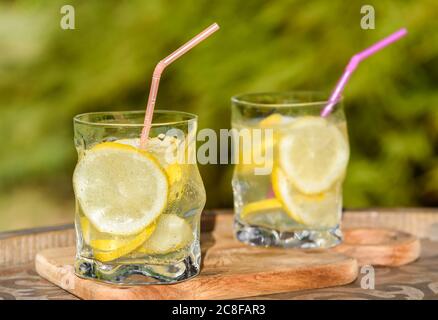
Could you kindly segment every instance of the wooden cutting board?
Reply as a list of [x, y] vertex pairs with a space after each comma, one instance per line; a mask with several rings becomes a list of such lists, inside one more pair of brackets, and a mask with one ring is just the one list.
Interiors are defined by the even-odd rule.
[[413, 262], [420, 256], [421, 250], [420, 240], [415, 236], [408, 233], [391, 229], [381, 228], [351, 228], [343, 230], [344, 239], [342, 244], [331, 249], [332, 252], [338, 252], [356, 259], [359, 265], [386, 266], [395, 267], [407, 264]]
[[122, 286], [110, 285], [100, 282], [82, 279], [75, 276], [73, 267], [74, 255], [74, 247], [49, 249], [38, 253], [35, 260], [37, 272], [43, 277], [82, 299], [229, 299], [343, 285], [355, 280], [358, 273], [358, 264], [399, 265], [413, 261], [418, 257], [420, 248], [418, 239], [408, 234], [386, 229], [355, 229], [345, 230], [345, 243], [331, 250], [304, 250], [251, 247], [241, 243], [234, 239], [232, 231], [232, 215], [217, 215], [204, 218], [201, 239], [203, 254], [203, 263], [200, 275], [190, 280], [172, 285]]
[[232, 217], [228, 215], [217, 215], [205, 226], [201, 239], [201, 245], [203, 249], [203, 262], [200, 275], [190, 280], [176, 284], [170, 285], [122, 286], [110, 285], [96, 281], [82, 279], [75, 276], [73, 267], [74, 255], [74, 247], [47, 249], [37, 254], [35, 261], [37, 271], [41, 276], [77, 296], [84, 299], [230, 299], [316, 288], [320, 288], [348, 284], [356, 279], [358, 271], [356, 259], [337, 253], [321, 250], [306, 251], [271, 248], [250, 247], [235, 240], [232, 233]]

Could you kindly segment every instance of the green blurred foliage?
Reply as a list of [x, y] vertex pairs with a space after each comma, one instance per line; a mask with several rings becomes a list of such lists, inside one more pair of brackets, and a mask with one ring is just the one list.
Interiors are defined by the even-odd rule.
[[[76, 160], [72, 139], [72, 117], [76, 114], [89, 111], [144, 109], [153, 68], [158, 61], [205, 27], [216, 21], [221, 25], [221, 30], [166, 70], [161, 82], [157, 108], [183, 110], [199, 114], [200, 128], [228, 128], [230, 124], [230, 97], [236, 93], [278, 90], [331, 90], [351, 55], [405, 25], [410, 32], [406, 38], [381, 52], [361, 65], [350, 81], [345, 92], [345, 104], [349, 127], [351, 150], [351, 160], [345, 186], [345, 207], [382, 206], [438, 206], [438, 93], [436, 86], [438, 79], [438, 7], [435, 0], [413, 1], [366, 1], [376, 9], [376, 30], [361, 30], [360, 25], [362, 1], [273, 1], [143, 0], [67, 1], [76, 8], [76, 30], [62, 30], [59, 25], [61, 7], [66, 1], [4, 1], [0, 3], [0, 186], [3, 194], [21, 186], [38, 185], [48, 189], [47, 196], [72, 198], [70, 177]], [[232, 167], [210, 165], [201, 167], [208, 197], [208, 207], [230, 207], [232, 203], [230, 182]]]

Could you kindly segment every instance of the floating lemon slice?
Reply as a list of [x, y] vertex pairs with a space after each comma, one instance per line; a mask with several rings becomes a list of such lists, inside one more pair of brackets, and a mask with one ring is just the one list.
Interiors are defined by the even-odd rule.
[[303, 194], [296, 190], [288, 178], [281, 169], [275, 168], [272, 174], [272, 183], [275, 195], [281, 202], [285, 211], [296, 221], [304, 225], [319, 228], [335, 227], [339, 221], [339, 215], [341, 211], [342, 200], [338, 195], [335, 188], [320, 194], [309, 195]]
[[[273, 149], [275, 145], [276, 141], [275, 134], [270, 136], [266, 135], [263, 132], [260, 140], [254, 139], [255, 137], [251, 135], [253, 137], [250, 139], [246, 139], [244, 138], [239, 141], [239, 149], [238, 162], [236, 165], [237, 172], [244, 175], [249, 174], [251, 175], [256, 173], [256, 169], [266, 167], [272, 167], [273, 161]], [[256, 161], [260, 162], [265, 161], [264, 163], [257, 163]], [[264, 130], [258, 128], [253, 130]]]
[[80, 217], [79, 220], [81, 231], [83, 241], [87, 244], [91, 243], [90, 242], [90, 233], [91, 227], [89, 221], [86, 217]]
[[288, 215], [284, 210], [281, 202], [278, 199], [272, 198], [270, 199], [266, 199], [250, 203], [244, 206], [241, 212], [240, 217], [241, 220], [251, 225], [260, 226], [268, 228], [272, 228], [281, 231], [285, 231], [291, 228], [296, 227], [297, 222], [292, 219]]
[[[251, 140], [251, 143], [244, 143], [245, 139], [239, 140], [239, 154], [238, 163], [236, 166], [236, 171], [243, 175], [250, 174], [248, 175], [256, 174], [256, 168], [272, 168], [273, 164], [273, 157], [271, 154], [277, 143], [278, 139], [278, 133], [275, 129], [280, 129], [286, 125], [288, 125], [295, 120], [291, 117], [282, 115], [278, 113], [274, 113], [259, 121], [256, 127], [248, 128], [244, 128], [250, 130], [249, 132], [252, 133], [251, 130], [261, 130], [262, 132], [262, 137], [261, 141], [255, 140]], [[266, 162], [261, 164], [254, 163], [254, 157], [263, 157], [261, 158]], [[272, 137], [262, 131], [266, 129], [274, 130]], [[249, 158], [252, 161], [248, 161]]]
[[73, 182], [75, 193], [82, 210], [91, 223], [98, 231], [115, 235], [134, 235], [140, 233], [158, 217], [166, 207], [169, 190], [168, 176], [155, 159], [147, 152], [128, 145], [111, 142], [105, 142], [94, 147], [81, 158], [75, 170], [73, 177]]
[[284, 118], [281, 114], [275, 113], [274, 113], [265, 118], [259, 122], [259, 126], [262, 128], [272, 127], [277, 126], [285, 122], [285, 116]]
[[182, 165], [178, 164], [177, 162], [166, 167], [165, 170], [168, 176], [170, 185], [173, 185], [179, 182], [183, 179], [183, 170], [184, 172]]
[[263, 212], [276, 209], [281, 209], [282, 207], [282, 203], [278, 200], [276, 198], [272, 198], [270, 199], [266, 199], [250, 203], [244, 206], [240, 215], [241, 218], [245, 220], [246, 219], [253, 215]]
[[157, 222], [157, 226], [155, 231], [152, 235], [138, 250], [140, 252], [146, 254], [164, 254], [176, 251], [188, 245], [193, 240], [193, 234], [190, 226], [184, 219], [172, 214], [166, 214], [160, 216]]
[[349, 156], [349, 149], [347, 141], [340, 129], [323, 118], [310, 116], [300, 118], [293, 123], [288, 129], [286, 134], [281, 137], [279, 143], [279, 164], [295, 187], [303, 193], [310, 194], [320, 193], [328, 189], [338, 180], [343, 178], [346, 168]]
[[[167, 175], [170, 189], [169, 192], [169, 202], [176, 200], [181, 196], [183, 188], [184, 176], [187, 169], [185, 165], [177, 162], [177, 153], [180, 142], [180, 140], [170, 136], [163, 135], [160, 139], [159, 137], [150, 138], [146, 146], [146, 150], [156, 158]], [[131, 146], [139, 149], [140, 142], [140, 138], [133, 138], [131, 139], [122, 139], [114, 141], [118, 143]], [[166, 153], [171, 152], [175, 161], [169, 164], [166, 160]], [[183, 152], [180, 149], [179, 152]]]
[[259, 122], [259, 127], [264, 128], [280, 128], [290, 124], [294, 122], [295, 118], [291, 116], [286, 115], [282, 115], [278, 113], [273, 113]]
[[145, 229], [131, 239], [94, 239], [90, 241], [90, 246], [95, 249], [94, 253], [94, 257], [98, 260], [102, 262], [112, 261], [121, 257], [135, 250], [151, 236], [156, 228], [156, 223], [151, 223], [153, 224], [148, 225]]

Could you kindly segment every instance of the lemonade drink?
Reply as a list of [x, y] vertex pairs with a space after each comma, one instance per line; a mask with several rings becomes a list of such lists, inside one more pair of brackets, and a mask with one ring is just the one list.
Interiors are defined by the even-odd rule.
[[146, 149], [139, 149], [144, 112], [89, 113], [74, 117], [75, 142], [79, 157], [73, 176], [73, 183], [76, 200], [76, 215], [77, 251], [75, 269], [79, 276], [115, 283], [128, 284], [155, 283], [172, 283], [195, 276], [199, 272], [200, 260], [199, 228], [201, 212], [205, 203], [205, 190], [195, 161], [194, 138], [197, 122], [196, 116], [184, 112], [156, 111]]
[[[349, 147], [346, 123], [343, 111], [339, 102], [328, 118], [318, 116], [326, 104], [324, 94], [300, 92], [296, 93], [276, 93], [240, 95], [232, 99], [232, 127], [238, 131], [240, 138], [242, 132], [262, 131], [261, 140], [252, 139], [251, 146], [242, 139], [236, 139], [236, 164], [232, 183], [234, 195], [235, 219], [235, 233], [238, 240], [254, 245], [311, 248], [331, 247], [339, 243], [342, 237], [339, 227], [341, 219], [342, 205], [342, 187], [349, 156]], [[255, 169], [262, 164], [254, 161], [257, 151], [269, 156], [269, 147], [273, 156], [264, 158], [271, 169], [268, 174], [257, 173]], [[245, 161], [245, 152], [253, 153], [249, 161]], [[272, 138], [267, 133], [272, 131]]]

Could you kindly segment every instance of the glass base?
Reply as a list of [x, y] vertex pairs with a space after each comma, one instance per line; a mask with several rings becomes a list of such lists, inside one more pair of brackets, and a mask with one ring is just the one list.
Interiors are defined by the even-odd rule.
[[306, 248], [310, 249], [315, 248], [328, 248], [336, 246], [342, 242], [342, 233], [339, 226], [325, 230], [310, 230], [302, 229], [294, 231], [283, 231], [283, 232], [258, 226], [254, 226], [243, 223], [236, 219], [234, 220], [234, 232], [237, 239], [242, 242], [250, 245], [268, 247], [299, 248]]
[[106, 264], [93, 259], [77, 256], [75, 264], [75, 271], [76, 275], [82, 278], [91, 279], [113, 284], [126, 285], [164, 284], [171, 284], [187, 280], [199, 274], [200, 270], [199, 261], [190, 255], [183, 260], [173, 264], [158, 265], [146, 264], [138, 264], [116, 263]]

